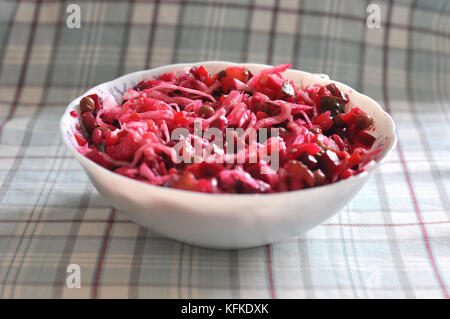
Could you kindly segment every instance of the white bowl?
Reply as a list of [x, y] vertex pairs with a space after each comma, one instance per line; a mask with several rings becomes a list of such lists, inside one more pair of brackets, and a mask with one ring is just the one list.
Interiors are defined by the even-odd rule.
[[[138, 224], [166, 236], [195, 245], [216, 248], [242, 248], [256, 246], [284, 240], [303, 233], [323, 222], [337, 212], [352, 199], [372, 174], [374, 170], [386, 157], [396, 144], [395, 126], [391, 117], [372, 99], [339, 82], [335, 82], [349, 95], [351, 102], [362, 109], [373, 117], [375, 129], [373, 133], [377, 139], [374, 147], [381, 146], [382, 150], [377, 156], [377, 165], [365, 172], [333, 184], [297, 191], [269, 194], [209, 194], [186, 191], [150, 185], [116, 174], [100, 166], [77, 152], [75, 139], [73, 133], [77, 120], [68, 113], [77, 109], [81, 96], [71, 102], [61, 120], [60, 125], [63, 140], [83, 167], [95, 187], [112, 205]], [[239, 64], [217, 61], [195, 63], [168, 65], [149, 70], [132, 73], [94, 87], [83, 95], [96, 93], [104, 97], [111, 95], [119, 100], [124, 91], [144, 79], [177, 69], [183, 69], [197, 65], [203, 65], [213, 74], [233, 64], [247, 67], [254, 74], [268, 65], [257, 64]], [[288, 70], [284, 74], [288, 79], [292, 79], [303, 88], [307, 85], [334, 83], [324, 75], [316, 75], [296, 70]]]

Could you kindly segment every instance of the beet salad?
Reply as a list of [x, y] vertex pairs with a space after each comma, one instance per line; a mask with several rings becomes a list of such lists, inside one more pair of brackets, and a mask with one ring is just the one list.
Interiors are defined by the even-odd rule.
[[78, 152], [107, 169], [121, 175], [154, 185], [207, 193], [269, 193], [299, 190], [334, 183], [365, 171], [372, 164], [379, 149], [374, 147], [375, 137], [370, 133], [374, 130], [372, 117], [350, 102], [348, 96], [334, 83], [301, 87], [282, 75], [291, 66], [287, 64], [264, 69], [254, 74], [244, 67], [230, 66], [213, 75], [203, 66], [162, 74], [156, 78], [145, 79], [124, 93], [120, 102], [101, 98], [100, 93], [86, 96], [81, 99], [78, 111], [72, 111], [71, 115], [79, 119], [75, 136], [78, 146]]

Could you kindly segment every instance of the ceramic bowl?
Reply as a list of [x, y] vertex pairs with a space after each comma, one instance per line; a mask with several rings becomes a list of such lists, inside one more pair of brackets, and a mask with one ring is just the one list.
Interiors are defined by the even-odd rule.
[[[80, 99], [85, 95], [96, 93], [105, 98], [114, 98], [119, 101], [124, 91], [144, 79], [177, 69], [181, 71], [196, 65], [204, 65], [210, 73], [215, 73], [229, 66], [238, 64], [217, 61], [207, 61], [195, 63], [168, 65], [149, 70], [135, 72], [96, 86], [70, 103], [61, 119], [60, 127], [63, 140], [79, 162], [98, 191], [109, 203], [136, 223], [160, 234], [186, 243], [213, 248], [244, 248], [282, 241], [301, 234], [322, 223], [343, 208], [357, 193], [394, 147], [396, 143], [395, 126], [391, 117], [372, 99], [339, 82], [332, 81], [326, 76], [290, 69], [283, 74], [302, 88], [307, 85], [337, 83], [350, 98], [350, 105], [356, 105], [373, 117], [375, 130], [371, 132], [377, 139], [374, 146], [382, 149], [376, 158], [377, 164], [365, 172], [333, 184], [298, 191], [270, 194], [207, 194], [149, 185], [117, 174], [100, 166], [77, 152], [77, 143], [73, 134], [78, 120], [68, 113], [73, 110], [77, 110]], [[239, 64], [248, 68], [253, 74], [269, 66], [258, 64]]]

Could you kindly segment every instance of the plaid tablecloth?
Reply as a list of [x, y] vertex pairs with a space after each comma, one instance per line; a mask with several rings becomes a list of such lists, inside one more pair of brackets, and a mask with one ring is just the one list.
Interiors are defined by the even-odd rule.
[[[396, 1], [372, 1], [381, 8], [381, 28], [369, 29], [366, 24], [368, 0], [245, 1], [167, 0], [161, 1], [0, 1], [0, 298], [100, 298], [115, 297], [198, 298], [258, 297], [265, 298], [449, 298], [450, 290], [450, 96], [450, 6], [448, 0]], [[269, 63], [292, 63], [294, 68], [327, 74], [377, 99], [395, 118], [399, 140], [398, 147], [348, 206], [324, 224], [297, 238], [264, 247], [235, 251], [216, 251], [189, 246], [158, 235], [138, 226], [116, 211], [97, 193], [80, 167], [63, 145], [58, 133], [58, 122], [67, 103], [92, 86], [129, 72], [176, 62], [190, 62], [213, 59]], [[67, 8], [73, 2], [81, 7], [81, 29], [71, 29], [66, 25]], [[78, 264], [81, 270], [81, 288], [67, 288], [66, 281], [68, 264]]]

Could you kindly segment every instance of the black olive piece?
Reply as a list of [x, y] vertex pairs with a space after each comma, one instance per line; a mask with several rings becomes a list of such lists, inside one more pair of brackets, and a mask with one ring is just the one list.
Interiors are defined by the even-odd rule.
[[346, 125], [344, 121], [343, 120], [343, 115], [341, 114], [337, 114], [333, 119], [333, 124], [335, 128], [344, 128]]
[[95, 110], [95, 103], [93, 99], [87, 96], [85, 97], [83, 97], [80, 102], [80, 109], [81, 113], [88, 112], [93, 112], [91, 111]]
[[333, 96], [321, 96], [321, 101], [320, 105], [321, 109], [321, 113], [323, 113], [327, 111], [330, 111], [332, 117], [339, 113], [343, 113], [345, 110], [345, 101], [341, 98]]
[[370, 115], [366, 114], [360, 114], [357, 118], [355, 124], [356, 128], [360, 130], [366, 129], [366, 128], [370, 127], [373, 123], [373, 119]]
[[348, 104], [349, 100], [348, 96], [333, 83], [331, 83], [326, 86], [326, 87], [328, 90], [332, 95], [343, 99], [346, 104], [347, 102]]
[[198, 112], [199, 116], [205, 115], [205, 117], [209, 117], [214, 114], [215, 110], [214, 109], [211, 105], [205, 104], [203, 104], [203, 105], [199, 107], [199, 111]]
[[226, 75], [226, 70], [223, 70], [218, 73], [218, 78], [219, 80], [223, 78], [224, 77], [226, 77], [227, 73]]

